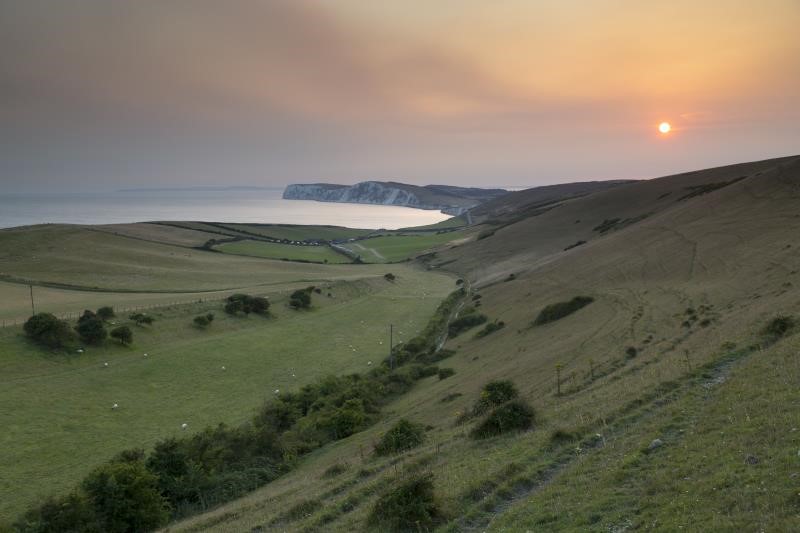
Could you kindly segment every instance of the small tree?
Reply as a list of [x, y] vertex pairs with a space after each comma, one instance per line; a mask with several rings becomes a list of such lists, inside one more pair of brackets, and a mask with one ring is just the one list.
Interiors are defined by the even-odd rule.
[[105, 306], [104, 307], [100, 307], [97, 311], [96, 315], [102, 320], [107, 321], [115, 317], [115, 313], [112, 306]]
[[393, 273], [387, 273], [383, 276], [386, 280], [391, 282], [395, 281], [396, 277]]
[[215, 315], [212, 313], [207, 313], [205, 316], [208, 322], [211, 323], [215, 319]]
[[75, 337], [69, 326], [66, 322], [49, 313], [39, 313], [30, 317], [24, 325], [24, 330], [27, 336], [37, 342], [53, 348], [61, 347]]
[[196, 326], [200, 328], [205, 328], [209, 325], [209, 321], [207, 317], [205, 315], [201, 315], [194, 318], [193, 321], [195, 325]]
[[102, 342], [108, 335], [103, 322], [93, 311], [86, 310], [82, 316], [78, 319], [78, 324], [75, 329], [83, 341], [90, 344], [94, 344]]
[[133, 334], [131, 329], [127, 326], [119, 326], [110, 331], [110, 336], [119, 342], [124, 345], [132, 344], [133, 338]]
[[305, 309], [310, 307], [311, 301], [311, 297], [308, 291], [302, 290], [296, 290], [290, 297], [289, 305], [293, 308], [298, 309]]
[[409, 421], [405, 419], [402, 419], [387, 432], [375, 446], [375, 453], [378, 455], [387, 455], [408, 450], [418, 446], [424, 441], [425, 436], [423, 426]]

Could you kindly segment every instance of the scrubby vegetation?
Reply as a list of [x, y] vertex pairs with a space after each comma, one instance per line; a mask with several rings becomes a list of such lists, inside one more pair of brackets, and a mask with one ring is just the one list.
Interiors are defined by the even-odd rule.
[[547, 306], [542, 310], [534, 321], [534, 325], [542, 325], [553, 322], [572, 314], [593, 302], [594, 298], [586, 296], [578, 296], [569, 301], [552, 304]]
[[263, 315], [267, 314], [270, 306], [270, 301], [266, 298], [257, 296], [253, 296], [245, 294], [233, 294], [227, 298], [225, 306], [225, 312], [231, 315], [243, 314], [247, 315], [253, 313]]
[[209, 326], [213, 321], [215, 317], [214, 313], [206, 313], [208, 314], [196, 316], [193, 320], [194, 325], [200, 328], [205, 328]]
[[438, 378], [439, 380], [443, 380], [454, 375], [455, 374], [455, 370], [451, 368], [440, 368], [438, 372]]
[[524, 402], [519, 400], [515, 400], [503, 404], [497, 407], [493, 410], [471, 431], [470, 435], [474, 438], [478, 439], [491, 437], [515, 430], [525, 430], [530, 429], [533, 424], [535, 418], [533, 409]]
[[505, 323], [502, 321], [497, 321], [489, 323], [484, 327], [475, 334], [475, 338], [480, 338], [484, 337], [501, 329], [505, 327]]
[[67, 322], [58, 318], [50, 313], [39, 313], [30, 317], [24, 325], [24, 330], [27, 336], [36, 342], [51, 348], [61, 348], [74, 340], [75, 335]]
[[795, 327], [796, 323], [793, 317], [783, 315], [774, 318], [763, 328], [763, 336], [770, 340], [776, 340], [782, 337]]
[[82, 316], [78, 319], [78, 323], [75, 329], [81, 339], [88, 344], [98, 344], [107, 338], [108, 334], [102, 319], [98, 317], [95, 313], [89, 310], [85, 310]]
[[108, 321], [116, 316], [112, 306], [103, 306], [98, 309], [96, 313], [99, 318], [105, 321]]
[[383, 530], [402, 532], [411, 531], [429, 531], [442, 519], [440, 508], [434, 495], [433, 478], [432, 474], [425, 474], [401, 481], [380, 496], [374, 506], [370, 515], [369, 522]]
[[486, 322], [488, 319], [485, 315], [475, 312], [474, 308], [465, 309], [465, 314], [454, 320], [449, 324], [448, 333], [450, 337], [456, 337], [461, 333]]
[[295, 309], [308, 309], [311, 305], [311, 292], [315, 288], [311, 287], [310, 288], [298, 290], [295, 291], [291, 294], [289, 302], [289, 306]]
[[153, 317], [144, 313], [134, 313], [128, 317], [135, 322], [138, 326], [147, 325], [151, 325], [155, 321]]
[[378, 455], [389, 455], [405, 451], [418, 446], [425, 440], [424, 429], [421, 425], [409, 421], [405, 419], [401, 419], [398, 423], [393, 426], [390, 430], [386, 432], [375, 446], [375, 453]]
[[131, 329], [127, 326], [119, 326], [111, 330], [110, 336], [121, 344], [126, 345], [130, 345], [133, 341], [133, 333]]

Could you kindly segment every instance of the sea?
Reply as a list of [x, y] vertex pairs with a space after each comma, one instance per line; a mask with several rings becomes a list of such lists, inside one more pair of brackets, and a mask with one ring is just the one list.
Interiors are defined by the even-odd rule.
[[197, 190], [193, 189], [121, 191], [102, 193], [32, 194], [0, 194], [0, 228], [4, 228], [49, 223], [84, 224], [88, 225], [159, 221], [202, 221], [252, 223], [273, 223], [344, 226], [353, 228], [394, 229], [431, 224], [450, 218], [436, 210], [424, 210], [395, 206], [331, 203], [300, 200], [285, 200], [281, 198], [283, 189], [253, 189]]

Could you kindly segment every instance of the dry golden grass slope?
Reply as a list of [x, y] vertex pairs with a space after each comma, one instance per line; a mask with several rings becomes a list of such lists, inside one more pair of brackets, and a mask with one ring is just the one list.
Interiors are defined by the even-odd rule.
[[[421, 470], [433, 473], [436, 494], [445, 518], [442, 531], [621, 531], [637, 529], [663, 531], [797, 531], [800, 518], [800, 422], [798, 338], [793, 332], [773, 345], [766, 342], [761, 330], [777, 314], [800, 316], [800, 156], [695, 172], [631, 184], [568, 201], [545, 213], [501, 227], [491, 236], [437, 253], [431, 265], [468, 277], [482, 298], [480, 311], [507, 324], [504, 329], [478, 340], [471, 331], [447, 342], [456, 355], [440, 364], [457, 370], [449, 379], [428, 378], [392, 405], [383, 423], [311, 455], [295, 471], [246, 498], [169, 528], [173, 530], [368, 531], [367, 517], [377, 495], [392, 487], [402, 475]], [[512, 379], [539, 415], [535, 430], [477, 442], [467, 437], [468, 426], [456, 424], [457, 417], [474, 403], [483, 384], [493, 378]], [[387, 427], [403, 416], [430, 426], [425, 445], [398, 458], [378, 459], [368, 452]], [[544, 305], [588, 295], [596, 301], [574, 314], [543, 327], [530, 325]], [[348, 465], [346, 472], [329, 480], [321, 473], [336, 462]], [[621, 221], [604, 234], [593, 229], [614, 218]], [[651, 453], [641, 452], [657, 437], [664, 445]], [[308, 511], [289, 516], [285, 512], [309, 501]], [[561, 366], [561, 394], [557, 394], [556, 366]], [[580, 240], [586, 244], [563, 251]]]

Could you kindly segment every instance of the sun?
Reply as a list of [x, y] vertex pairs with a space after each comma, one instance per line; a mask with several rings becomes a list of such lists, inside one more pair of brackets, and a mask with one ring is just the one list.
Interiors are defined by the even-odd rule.
[[661, 122], [658, 127], [658, 129], [662, 134], [666, 134], [670, 132], [672, 128], [671, 127], [670, 123], [666, 122]]

